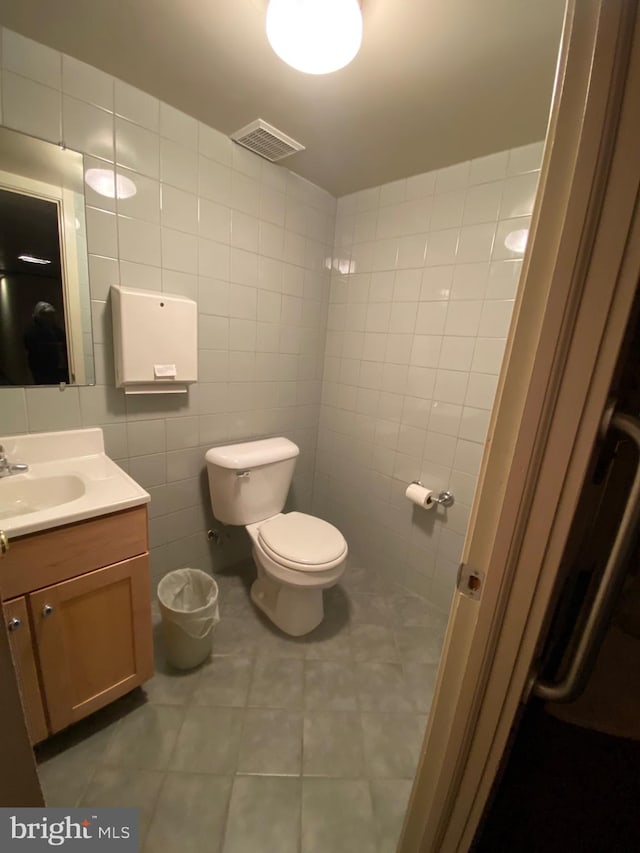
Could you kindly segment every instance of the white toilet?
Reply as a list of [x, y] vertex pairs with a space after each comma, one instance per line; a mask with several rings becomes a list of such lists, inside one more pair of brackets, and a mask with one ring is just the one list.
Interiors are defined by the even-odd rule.
[[251, 599], [282, 631], [293, 636], [301, 636], [313, 630], [323, 619], [322, 590], [333, 586], [343, 573], [348, 550], [345, 539], [337, 528], [321, 519], [299, 512], [282, 513], [299, 453], [297, 445], [285, 438], [280, 437], [212, 448], [206, 454], [211, 503], [215, 517], [224, 524], [245, 526], [253, 542], [252, 554], [257, 567], [257, 577], [251, 588]]

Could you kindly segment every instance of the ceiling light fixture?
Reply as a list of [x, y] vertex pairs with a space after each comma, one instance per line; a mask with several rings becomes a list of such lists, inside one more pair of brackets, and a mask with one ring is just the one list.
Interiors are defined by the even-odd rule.
[[270, 0], [266, 16], [266, 30], [268, 39], [275, 53], [285, 62], [297, 70], [310, 74], [327, 74], [340, 69], [350, 63], [359, 51], [362, 40], [362, 15], [359, 0]]
[[136, 185], [132, 179], [120, 174], [114, 175], [114, 171], [100, 168], [89, 168], [85, 174], [85, 181], [94, 191], [103, 196], [110, 198], [126, 199], [135, 195], [137, 191]]
[[47, 265], [52, 263], [52, 261], [48, 259], [41, 258], [27, 254], [23, 254], [19, 256], [18, 255], [18, 259], [24, 262], [41, 265]]

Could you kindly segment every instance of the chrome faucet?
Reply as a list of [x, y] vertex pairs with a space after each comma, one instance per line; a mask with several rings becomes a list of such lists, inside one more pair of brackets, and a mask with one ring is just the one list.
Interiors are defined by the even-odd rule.
[[2, 445], [0, 445], [0, 478], [8, 476], [12, 474], [25, 472], [29, 470], [29, 465], [24, 463], [12, 463], [8, 460]]

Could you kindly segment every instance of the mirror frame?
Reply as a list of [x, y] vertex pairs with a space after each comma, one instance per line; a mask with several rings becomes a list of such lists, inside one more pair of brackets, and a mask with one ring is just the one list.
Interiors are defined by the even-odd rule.
[[[80, 158], [82, 193], [64, 186], [63, 180], [57, 185], [21, 174], [7, 171], [1, 168], [4, 164], [0, 162], [0, 190], [42, 199], [56, 204], [58, 212], [58, 223], [62, 292], [64, 307], [64, 324], [70, 385], [95, 385], [95, 356], [91, 316], [91, 305], [84, 188], [85, 161], [82, 153], [4, 126], [0, 124], [0, 134], [8, 132], [75, 155]], [[9, 385], [0, 387], [58, 387], [54, 385]]]

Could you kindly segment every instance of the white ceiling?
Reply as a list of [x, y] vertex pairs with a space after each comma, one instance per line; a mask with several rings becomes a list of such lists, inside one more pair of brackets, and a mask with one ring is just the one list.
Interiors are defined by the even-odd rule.
[[349, 67], [330, 75], [315, 77], [292, 70], [273, 54], [264, 35], [265, 0], [2, 0], [0, 23], [115, 75], [228, 134], [260, 116], [304, 144], [308, 149], [282, 161], [284, 165], [338, 195], [540, 139], [545, 133], [564, 7], [562, 0], [363, 0], [364, 36], [361, 52]]

